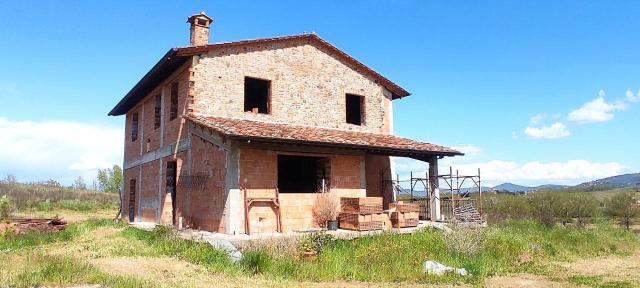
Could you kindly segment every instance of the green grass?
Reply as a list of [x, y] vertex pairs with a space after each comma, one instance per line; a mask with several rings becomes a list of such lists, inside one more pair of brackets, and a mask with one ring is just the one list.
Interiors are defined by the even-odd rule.
[[42, 202], [34, 204], [30, 208], [21, 210], [22, 211], [50, 211], [63, 209], [64, 210], [68, 210], [82, 212], [94, 212], [98, 210], [113, 210], [118, 208], [118, 203], [114, 202], [83, 201], [75, 200], [63, 200], [56, 202]]
[[0, 251], [10, 250], [16, 250], [26, 248], [35, 247], [56, 242], [60, 242], [69, 241], [80, 235], [88, 233], [100, 227], [124, 227], [122, 222], [117, 222], [112, 220], [102, 219], [100, 220], [88, 220], [83, 222], [70, 224], [66, 229], [50, 233], [49, 232], [31, 231], [23, 234], [15, 235], [10, 232], [4, 233], [4, 235], [0, 236]]
[[580, 285], [597, 288], [630, 288], [635, 286], [630, 283], [625, 281], [605, 281], [602, 276], [591, 276], [576, 275], [568, 278], [569, 282]]
[[[548, 227], [531, 220], [509, 221], [493, 225], [469, 239], [479, 243], [478, 249], [461, 249], [466, 242], [444, 237], [441, 231], [430, 229], [411, 234], [385, 233], [381, 235], [364, 237], [353, 240], [334, 240], [325, 242], [316, 261], [302, 260], [293, 253], [277, 253], [272, 250], [258, 247], [244, 252], [244, 258], [238, 263], [232, 263], [223, 251], [214, 249], [207, 244], [180, 238], [174, 230], [160, 225], [152, 231], [141, 230], [106, 220], [94, 220], [71, 225], [66, 230], [49, 234], [33, 232], [22, 235], [8, 235], [0, 238], [0, 250], [23, 254], [38, 252], [38, 248], [50, 243], [69, 241], [82, 235], [88, 235], [99, 227], [114, 227], [122, 229], [114, 236], [128, 241], [108, 242], [117, 244], [109, 250], [112, 256], [145, 257], [172, 257], [205, 267], [210, 271], [220, 272], [233, 276], [251, 276], [259, 273], [263, 277], [282, 280], [309, 281], [415, 282], [422, 283], [468, 283], [478, 285], [487, 277], [512, 273], [529, 273], [543, 275], [552, 275], [555, 262], [612, 254], [623, 255], [640, 250], [640, 236], [603, 222], [590, 229]], [[141, 286], [137, 279], [110, 276], [85, 263], [70, 257], [57, 257], [37, 254], [28, 261], [38, 264], [11, 277], [16, 286], [59, 285], [70, 283], [101, 283], [108, 286]], [[451, 274], [440, 276], [427, 275], [421, 271], [424, 260], [434, 260], [449, 266], [466, 268], [472, 275], [465, 277]], [[606, 282], [600, 277], [574, 276], [567, 280], [573, 283], [595, 287], [629, 287], [628, 282]], [[143, 245], [146, 249], [128, 249]], [[522, 260], [522, 255], [527, 255], [527, 261]]]
[[[165, 256], [174, 257], [196, 264], [202, 265], [216, 271], [223, 271], [229, 273], [234, 274], [238, 271], [237, 266], [228, 259], [226, 252], [212, 248], [209, 244], [187, 240], [180, 238], [175, 231], [170, 228], [163, 226], [157, 226], [153, 231], [146, 231], [130, 227], [128, 227], [121, 232], [123, 236], [142, 241], [151, 247], [153, 252], [157, 256]], [[145, 255], [149, 257], [154, 255]]]
[[21, 272], [15, 274], [4, 280], [12, 287], [36, 287], [44, 285], [57, 285], [80, 284], [92, 283], [104, 285], [110, 287], [147, 287], [154, 286], [154, 284], [131, 277], [113, 276], [105, 273], [87, 263], [81, 262], [71, 257], [59, 256], [50, 256], [39, 254], [33, 254], [28, 257], [27, 264], [23, 267]]

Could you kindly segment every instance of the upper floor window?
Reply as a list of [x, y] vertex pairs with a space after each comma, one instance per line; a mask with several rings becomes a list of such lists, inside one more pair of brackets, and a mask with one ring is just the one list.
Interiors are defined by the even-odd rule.
[[131, 140], [132, 142], [137, 140], [138, 134], [138, 113], [133, 113], [131, 119]]
[[364, 122], [364, 97], [362, 96], [351, 94], [346, 94], [346, 123], [357, 125], [362, 125]]
[[176, 119], [178, 114], [178, 94], [179, 82], [173, 82], [172, 84], [171, 82], [170, 101], [170, 112], [169, 119], [170, 121]]
[[158, 129], [161, 125], [161, 112], [162, 106], [161, 108], [162, 102], [161, 96], [160, 94], [155, 96], [155, 100], [154, 119], [154, 129]]
[[266, 114], [270, 113], [270, 99], [271, 81], [247, 77], [245, 77], [244, 88], [244, 111], [247, 112], [262, 113]]

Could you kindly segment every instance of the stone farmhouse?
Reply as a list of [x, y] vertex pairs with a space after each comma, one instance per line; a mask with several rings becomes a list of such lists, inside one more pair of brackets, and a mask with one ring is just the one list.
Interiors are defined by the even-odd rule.
[[[432, 175], [436, 175], [438, 158], [463, 154], [450, 148], [393, 136], [393, 101], [409, 96], [409, 92], [313, 33], [209, 44], [209, 32], [213, 19], [202, 12], [187, 18], [190, 25], [190, 45], [169, 50], [108, 114], [112, 116], [126, 115], [122, 217], [129, 221], [152, 222], [230, 234], [302, 230], [314, 227], [311, 210], [317, 192], [330, 189], [337, 195], [353, 197], [372, 196], [383, 197], [385, 207], [395, 199], [394, 188], [383, 180], [393, 175], [391, 157], [408, 157], [427, 162]], [[431, 209], [433, 217], [438, 218], [437, 209]]]

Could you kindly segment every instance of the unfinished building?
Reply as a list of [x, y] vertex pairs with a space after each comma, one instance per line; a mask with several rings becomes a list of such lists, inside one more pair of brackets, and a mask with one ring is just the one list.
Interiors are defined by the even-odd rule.
[[126, 115], [124, 166], [123, 218], [129, 221], [143, 221], [231, 234], [301, 230], [313, 227], [311, 209], [317, 190], [328, 186], [339, 196], [383, 196], [385, 208], [394, 200], [393, 188], [382, 179], [391, 175], [391, 156], [408, 157], [428, 162], [430, 171], [437, 171], [438, 158], [463, 154], [450, 148], [393, 136], [393, 101], [411, 95], [407, 91], [313, 33], [209, 44], [209, 32], [213, 19], [202, 12], [188, 18], [191, 40], [189, 46], [170, 49], [110, 112], [112, 116]]

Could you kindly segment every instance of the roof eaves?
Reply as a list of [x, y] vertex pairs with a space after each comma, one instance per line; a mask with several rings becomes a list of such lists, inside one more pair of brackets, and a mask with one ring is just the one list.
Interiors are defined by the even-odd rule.
[[158, 73], [168, 61], [172, 59], [176, 55], [179, 50], [178, 48], [171, 48], [137, 83], [114, 107], [108, 114], [108, 116], [117, 116], [125, 114], [128, 111], [123, 111], [127, 103], [132, 100], [138, 94], [137, 92]]

